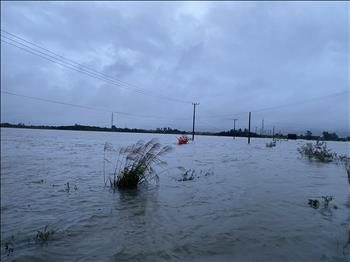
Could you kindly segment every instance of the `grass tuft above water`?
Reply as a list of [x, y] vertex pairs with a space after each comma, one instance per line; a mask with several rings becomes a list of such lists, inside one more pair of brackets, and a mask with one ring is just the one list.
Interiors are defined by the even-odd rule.
[[52, 236], [55, 232], [52, 230], [48, 230], [48, 226], [47, 224], [41, 232], [41, 230], [37, 231], [36, 240], [42, 243], [47, 241], [51, 235]]
[[163, 146], [154, 139], [147, 142], [140, 141], [133, 145], [121, 148], [117, 154], [117, 160], [113, 176], [109, 178], [110, 187], [113, 189], [132, 189], [137, 188], [138, 185], [152, 179], [158, 180], [159, 179], [156, 167], [167, 165], [165, 161], [161, 160], [161, 157], [173, 149], [169, 146]]

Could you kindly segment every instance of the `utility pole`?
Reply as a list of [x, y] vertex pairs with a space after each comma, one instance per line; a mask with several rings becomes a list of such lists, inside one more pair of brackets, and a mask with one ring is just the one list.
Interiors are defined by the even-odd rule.
[[248, 135], [248, 144], [250, 144], [250, 133], [251, 119], [251, 112], [249, 112], [249, 120]]
[[272, 136], [274, 139], [274, 131], [275, 127], [273, 126]]
[[112, 111], [111, 118], [111, 129], [113, 129], [113, 113]]
[[239, 119], [233, 119], [234, 124], [233, 135], [233, 139], [235, 139], [235, 129], [236, 121]]
[[253, 113], [249, 112], [249, 116], [248, 120], [249, 118], [248, 124], [249, 122], [248, 127], [248, 144], [250, 144], [250, 124], [251, 114]]
[[264, 119], [262, 119], [261, 133], [260, 135], [264, 135]]
[[197, 105], [199, 105], [199, 103], [192, 103], [193, 107], [194, 105], [193, 112], [193, 122], [192, 137], [192, 141], [194, 141], [195, 129], [195, 110]]

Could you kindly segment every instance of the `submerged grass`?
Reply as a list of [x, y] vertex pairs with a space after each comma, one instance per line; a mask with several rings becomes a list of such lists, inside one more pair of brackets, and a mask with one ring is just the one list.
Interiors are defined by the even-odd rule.
[[271, 141], [273, 142], [266, 143], [266, 147], [270, 148], [275, 147], [276, 147], [276, 140]]
[[[308, 205], [311, 207], [315, 209], [318, 209], [320, 207], [321, 203], [322, 202], [317, 199], [308, 199]], [[322, 196], [323, 204], [323, 208], [329, 208], [329, 205], [333, 198], [332, 196]], [[335, 205], [333, 205], [334, 210], [339, 208]]]
[[[134, 189], [141, 183], [153, 179], [159, 180], [158, 174], [155, 167], [165, 165], [167, 163], [159, 158], [173, 149], [169, 146], [163, 146], [154, 139], [147, 142], [140, 141], [131, 146], [121, 148], [117, 154], [118, 155], [116, 165], [112, 177], [109, 177], [109, 184], [112, 189]], [[104, 168], [104, 178], [105, 176], [105, 166]], [[104, 159], [106, 160], [105, 154]]]
[[350, 183], [350, 157], [347, 155], [338, 154], [334, 152], [327, 148], [327, 146], [326, 142], [322, 141], [318, 141], [314, 144], [310, 143], [303, 145], [298, 148], [298, 152], [303, 156], [307, 156], [309, 160], [315, 160], [317, 161], [326, 163], [331, 162], [336, 162], [336, 163], [344, 166], [347, 174], [349, 185]]
[[330, 149], [327, 148], [327, 144], [322, 141], [318, 141], [314, 144], [310, 143], [303, 145], [298, 148], [298, 152], [302, 155], [307, 157], [311, 160], [316, 160], [322, 162], [329, 162], [333, 161], [336, 156], [336, 154], [332, 153]]
[[37, 231], [36, 239], [37, 241], [42, 243], [46, 242], [49, 238], [51, 236], [55, 233], [53, 230], [48, 230], [48, 226], [47, 224], [41, 232], [41, 230]]
[[14, 251], [14, 245], [15, 237], [13, 235], [8, 239], [4, 240], [3, 244], [4, 246], [5, 251], [8, 257], [11, 253], [15, 252]]

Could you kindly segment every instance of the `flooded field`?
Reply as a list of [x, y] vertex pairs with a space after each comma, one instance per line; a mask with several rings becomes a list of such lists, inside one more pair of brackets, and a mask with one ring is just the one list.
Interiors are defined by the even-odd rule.
[[[346, 245], [350, 223], [350, 188], [344, 167], [333, 163], [319, 163], [300, 158], [297, 147], [306, 141], [281, 141], [273, 148], [266, 148], [267, 139], [252, 139], [251, 145], [247, 145], [247, 140], [239, 138], [197, 136], [193, 144], [177, 146], [175, 135], [165, 135], [9, 129], [1, 129], [1, 236], [2, 244], [10, 240], [13, 253], [1, 247], [1, 261], [34, 261], [185, 261], [349, 261], [350, 247]], [[114, 192], [103, 186], [103, 148], [105, 142], [110, 142], [116, 148], [155, 137], [164, 145], [172, 145], [175, 149], [163, 158], [168, 164], [168, 172], [162, 173], [159, 182], [141, 186], [137, 191]], [[329, 208], [314, 209], [308, 205], [308, 199], [321, 199], [322, 196], [334, 196]], [[38, 230], [42, 230], [46, 225], [56, 232], [44, 243], [38, 243], [35, 239]], [[337, 153], [349, 154], [349, 142], [328, 142], [328, 146]], [[195, 170], [194, 180], [182, 181], [178, 166]], [[67, 191], [67, 181], [71, 187]]]

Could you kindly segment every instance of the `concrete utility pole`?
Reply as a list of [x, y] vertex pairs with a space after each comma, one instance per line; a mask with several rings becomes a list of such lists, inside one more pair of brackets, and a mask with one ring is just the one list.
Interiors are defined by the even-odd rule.
[[236, 121], [239, 119], [233, 119], [234, 123], [233, 135], [233, 139], [235, 139], [235, 131]]
[[264, 135], [264, 119], [262, 119], [261, 133], [260, 135]]
[[274, 139], [274, 131], [275, 127], [273, 125], [273, 128], [272, 135]]
[[194, 107], [193, 110], [193, 122], [192, 137], [192, 141], [194, 141], [195, 129], [195, 110], [197, 105], [199, 105], [199, 103], [192, 103]]
[[113, 120], [114, 120], [113, 117], [113, 113], [112, 111], [111, 118], [111, 130], [113, 127], [113, 123], [114, 125]]
[[250, 134], [251, 120], [251, 112], [249, 112], [249, 120], [248, 135], [248, 144], [250, 144]]

